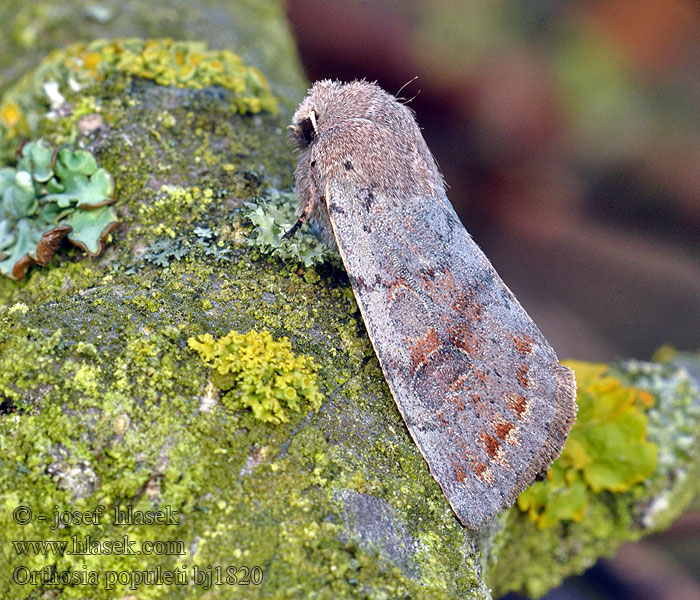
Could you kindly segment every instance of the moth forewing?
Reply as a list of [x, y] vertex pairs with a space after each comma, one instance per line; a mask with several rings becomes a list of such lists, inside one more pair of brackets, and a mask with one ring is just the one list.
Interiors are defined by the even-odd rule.
[[374, 224], [383, 223], [389, 214], [401, 221], [401, 227], [384, 227], [378, 232], [355, 212], [362, 210], [363, 186], [349, 178], [326, 185], [326, 200], [333, 233], [369, 335], [395, 401], [412, 436], [460, 521], [470, 528], [477, 529], [508, 505], [561, 450], [574, 414], [572, 372], [558, 365], [554, 352], [458, 220], [456, 214], [443, 203], [420, 197], [410, 197], [398, 208], [376, 191], [372, 208]]

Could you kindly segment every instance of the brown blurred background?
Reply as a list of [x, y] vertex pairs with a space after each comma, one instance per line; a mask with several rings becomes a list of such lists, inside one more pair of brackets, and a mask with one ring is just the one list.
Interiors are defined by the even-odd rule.
[[[694, 0], [528, 0], [323, 0], [287, 0], [288, 13], [310, 82], [323, 78], [376, 80], [386, 90], [408, 99], [449, 184], [448, 194], [466, 226], [562, 358], [606, 361], [617, 358], [649, 359], [662, 343], [684, 350], [700, 350], [700, 4]], [[700, 599], [700, 518], [691, 514], [667, 533], [621, 549], [613, 561], [602, 561], [584, 577], [573, 578], [547, 598], [589, 598]]]

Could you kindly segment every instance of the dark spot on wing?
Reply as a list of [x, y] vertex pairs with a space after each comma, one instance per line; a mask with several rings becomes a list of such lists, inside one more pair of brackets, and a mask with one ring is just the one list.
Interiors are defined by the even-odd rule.
[[369, 212], [374, 201], [375, 200], [372, 188], [368, 188], [365, 195], [363, 199], [363, 204], [366, 211]]
[[348, 274], [348, 278], [353, 288], [358, 289], [368, 289], [368, 286], [364, 278], [360, 276], [355, 276]]
[[348, 273], [348, 278], [353, 288], [363, 291], [373, 291], [377, 289], [385, 286], [384, 282], [380, 278], [379, 274], [375, 274], [374, 279], [368, 281], [362, 276], [353, 276]]
[[344, 208], [339, 204], [334, 202], [329, 204], [329, 212], [339, 214], [345, 216], [346, 212]]

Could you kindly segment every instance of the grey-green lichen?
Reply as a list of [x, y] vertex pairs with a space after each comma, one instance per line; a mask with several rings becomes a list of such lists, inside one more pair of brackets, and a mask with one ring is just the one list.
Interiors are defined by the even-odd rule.
[[59, 151], [40, 140], [27, 143], [22, 147], [19, 161], [15, 167], [0, 168], [0, 273], [12, 279], [22, 279], [31, 264], [47, 265], [64, 237], [94, 257], [102, 252], [107, 236], [117, 224], [116, 212], [110, 204], [114, 201], [114, 184], [111, 174], [103, 168], [99, 168], [93, 155], [87, 151], [63, 148]]
[[[700, 459], [700, 442], [698, 433], [700, 422], [700, 379], [693, 377], [686, 367], [698, 370], [698, 355], [667, 352], [660, 363], [651, 363], [639, 361], [625, 361], [619, 369], [629, 384], [649, 392], [657, 401], [647, 412], [648, 420], [648, 438], [658, 445], [659, 450], [657, 470], [666, 476], [646, 481], [647, 493], [656, 499], [638, 516], [646, 529], [658, 529], [669, 525], [676, 516], [676, 507], [688, 504], [698, 492], [698, 486], [692, 486], [692, 477], [697, 478], [697, 469], [693, 469]], [[676, 485], [669, 486], [667, 481], [676, 481]], [[683, 485], [690, 476], [690, 485]]]
[[697, 384], [686, 370], [673, 364], [653, 363], [638, 361], [626, 361], [620, 365], [619, 371], [631, 385], [651, 393], [657, 401], [648, 409], [647, 416], [649, 421], [648, 438], [656, 443], [659, 449], [658, 467], [667, 472], [684, 464], [692, 457], [698, 445], [698, 430], [697, 426], [700, 421], [700, 395]]
[[328, 262], [340, 266], [340, 259], [336, 251], [330, 248], [324, 243], [318, 226], [312, 226], [306, 223], [289, 239], [284, 238], [284, 234], [292, 228], [297, 220], [296, 208], [297, 200], [295, 193], [270, 188], [254, 202], [246, 203], [246, 208], [243, 214], [244, 218], [253, 224], [253, 230], [248, 240], [250, 244], [259, 248], [263, 253], [273, 255], [285, 260], [297, 261], [307, 267]]

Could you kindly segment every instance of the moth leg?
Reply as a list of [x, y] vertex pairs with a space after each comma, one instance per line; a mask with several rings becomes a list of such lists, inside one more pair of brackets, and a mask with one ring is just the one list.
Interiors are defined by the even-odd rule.
[[288, 239], [292, 237], [296, 232], [303, 224], [306, 220], [308, 215], [311, 202], [308, 202], [304, 207], [301, 214], [295, 224], [284, 234], [283, 233], [282, 239]]

